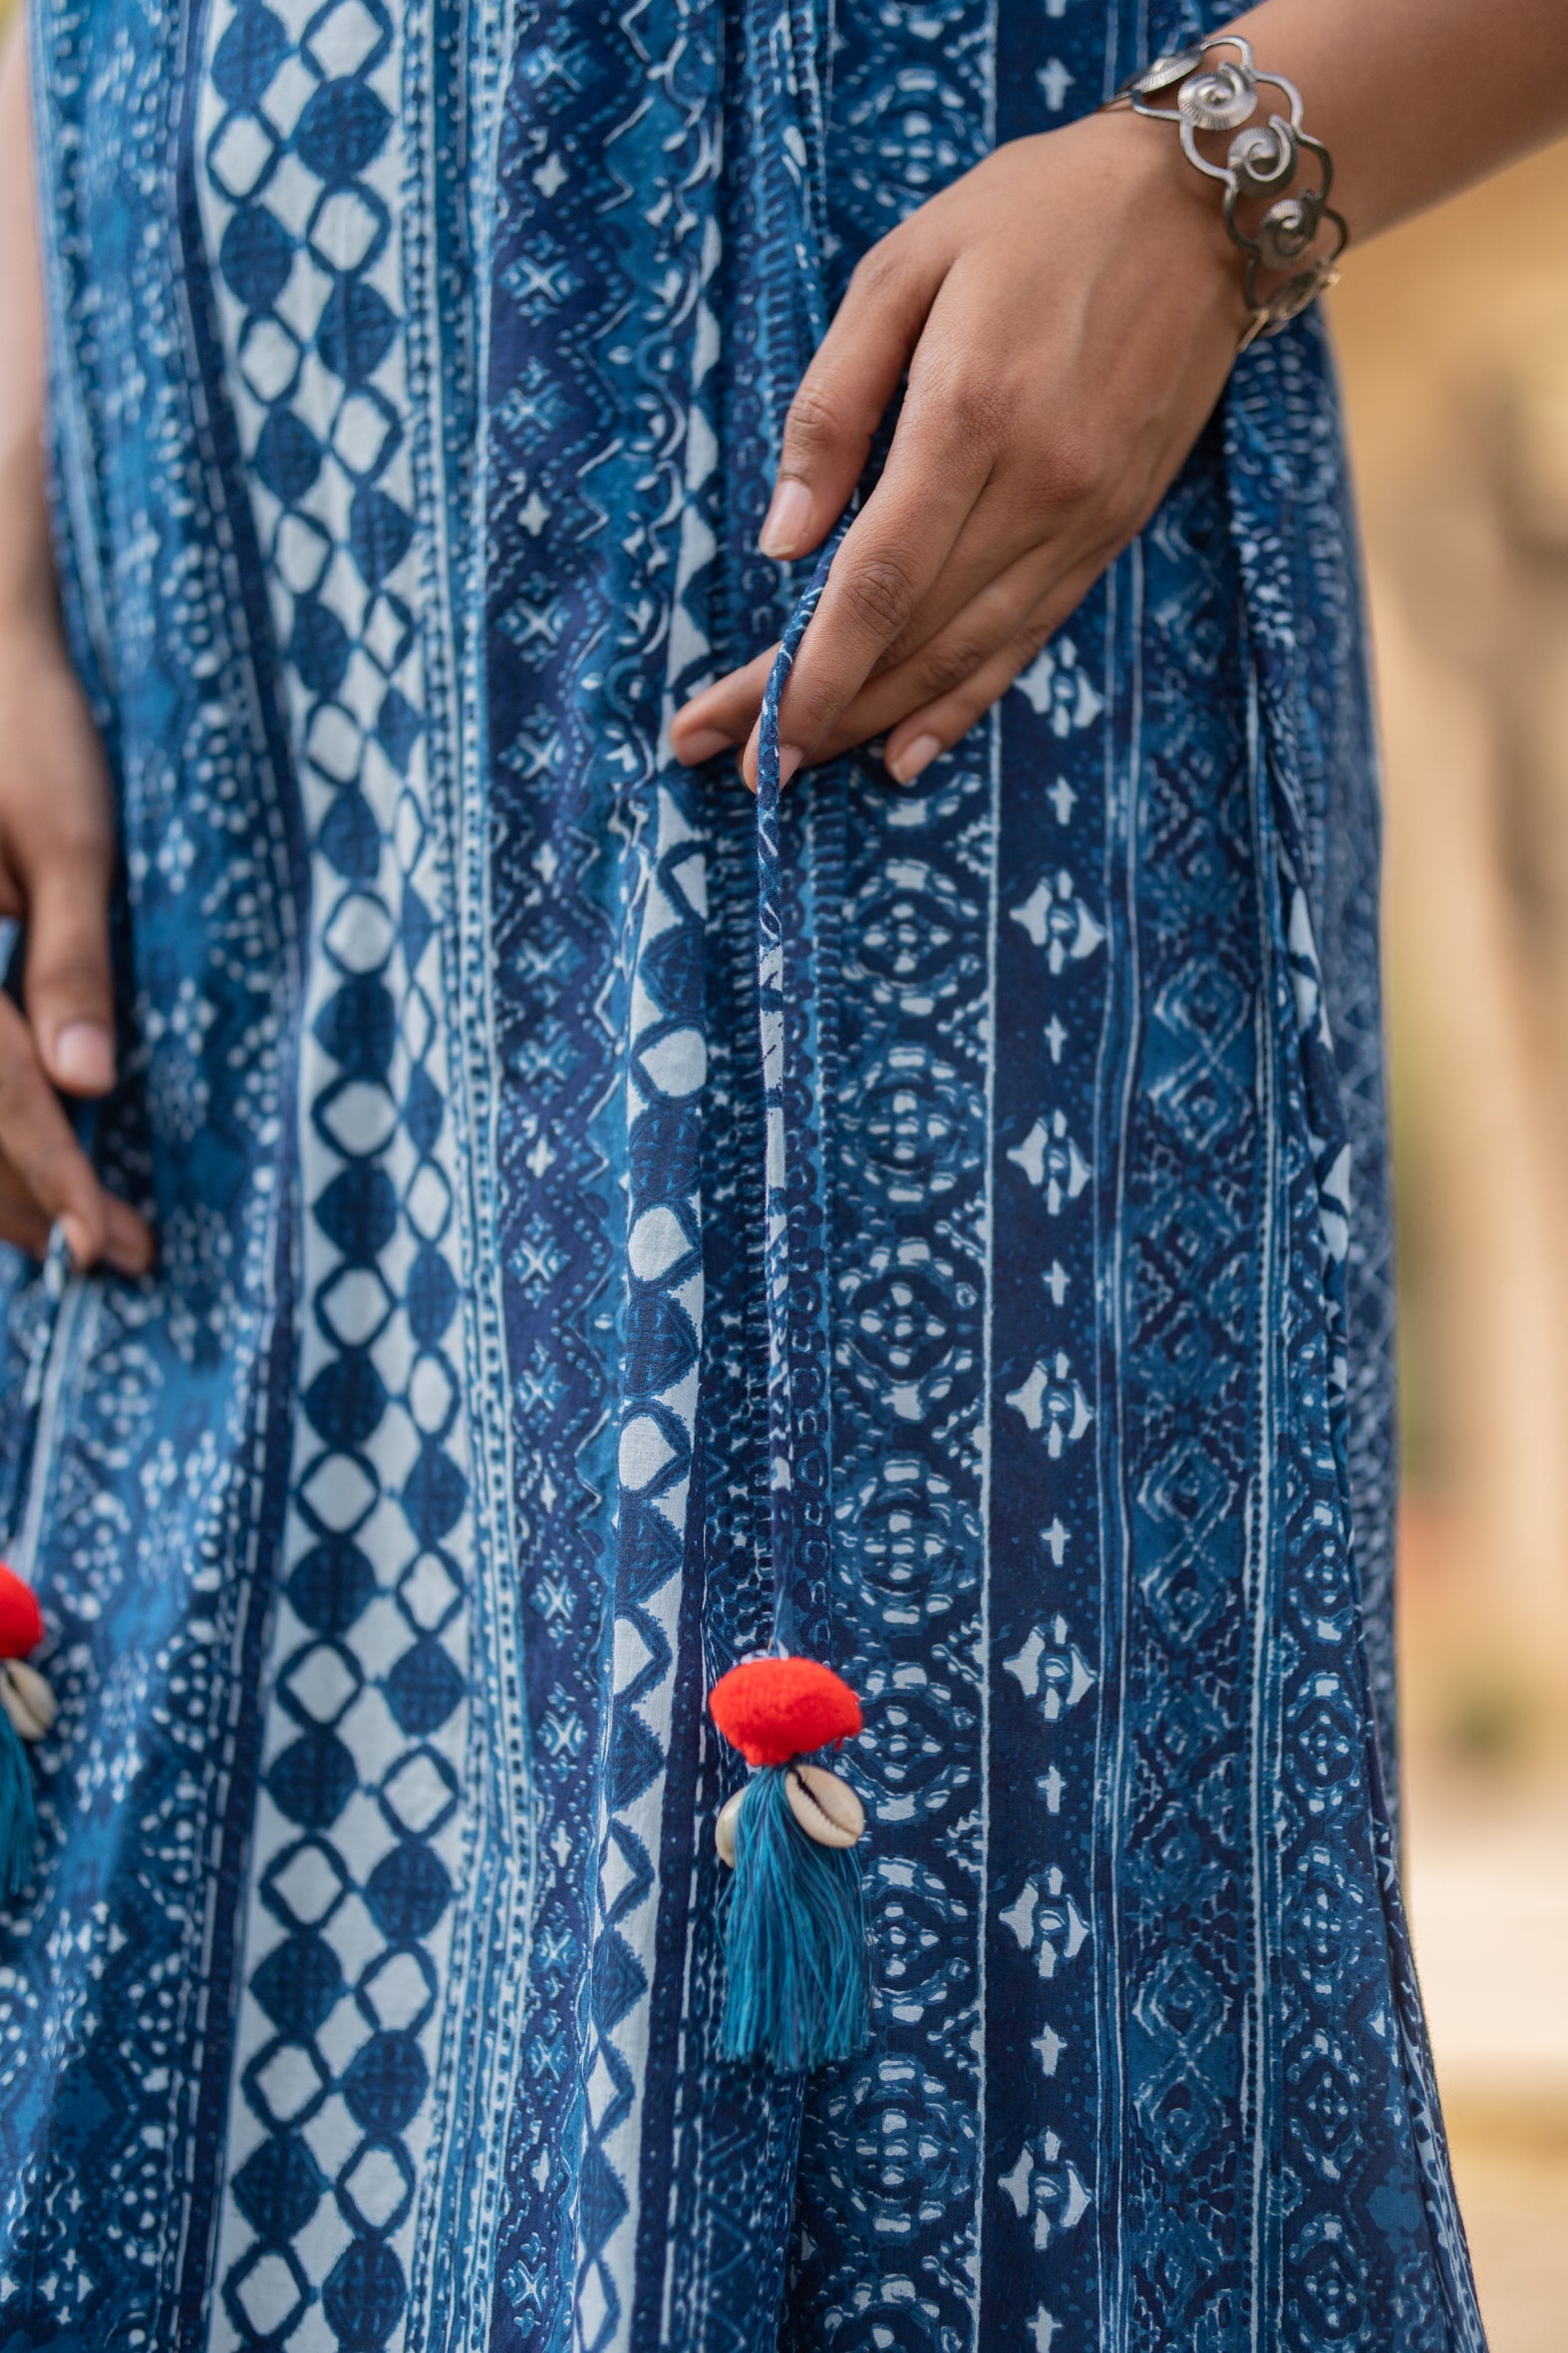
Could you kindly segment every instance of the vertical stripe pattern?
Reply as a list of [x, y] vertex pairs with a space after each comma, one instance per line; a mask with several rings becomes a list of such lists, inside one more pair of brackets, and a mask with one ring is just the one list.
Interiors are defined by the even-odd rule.
[[[1321, 324], [1253, 349], [1149, 527], [971, 735], [904, 792], [864, 753], [796, 780], [784, 799], [766, 1003], [799, 1147], [778, 1207], [782, 1374], [812, 1435], [809, 1467], [772, 1514], [754, 807], [723, 760], [691, 776], [669, 758], [669, 718], [691, 690], [778, 638], [805, 579], [755, 546], [790, 395], [858, 256], [999, 140], [1050, 132], [1186, 31], [1190, 9], [977, 0], [858, 12], [811, 0], [34, 0], [66, 611], [118, 780], [126, 859], [116, 918], [126, 1077], [92, 1144], [159, 1223], [160, 1266], [143, 1285], [5, 1265], [0, 1511], [43, 1594], [62, 1718], [38, 1756], [42, 1868], [0, 1944], [0, 2305], [8, 2341], [305, 2353], [1154, 2353], [1165, 2345], [1482, 2353], [1400, 1898], [1390, 1746], [1391, 1296], [1377, 990], [1376, 808], [1352, 530]], [[718, 2058], [725, 1883], [712, 1827], [738, 1770], [705, 1716], [713, 1678], [772, 1634], [777, 1535], [790, 1538], [784, 1630], [856, 1684], [866, 1725], [840, 1762], [866, 1803], [874, 2037], [857, 2060], [791, 2080]]]

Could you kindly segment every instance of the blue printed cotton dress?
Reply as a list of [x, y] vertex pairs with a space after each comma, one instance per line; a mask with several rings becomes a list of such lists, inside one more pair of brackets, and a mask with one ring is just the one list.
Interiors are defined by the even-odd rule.
[[161, 1263], [144, 1284], [5, 1259], [3, 1538], [44, 1599], [61, 1721], [38, 1755], [41, 1864], [0, 1945], [0, 2345], [425, 2353], [1480, 2353], [1477, 2322], [1400, 1908], [1390, 1798], [1390, 1295], [1377, 991], [1377, 827], [1356, 581], [1329, 364], [1315, 320], [1253, 350], [1156, 519], [993, 713], [910, 793], [853, 759], [791, 788], [784, 842], [807, 1180], [826, 1207], [828, 1525], [800, 1622], [860, 1695], [876, 2039], [862, 2060], [793, 2079], [722, 2061], [718, 1809], [741, 1771], [704, 1714], [707, 1688], [770, 1627], [754, 814], [732, 776], [673, 767], [663, 730], [680, 698], [775, 636], [800, 584], [753, 551], [787, 396], [857, 253], [997, 141], [1063, 124], [1197, 21], [1132, 0], [32, 0], [62, 572], [72, 635], [119, 781], [124, 1084], [93, 1132], [100, 1164], [155, 1216]]

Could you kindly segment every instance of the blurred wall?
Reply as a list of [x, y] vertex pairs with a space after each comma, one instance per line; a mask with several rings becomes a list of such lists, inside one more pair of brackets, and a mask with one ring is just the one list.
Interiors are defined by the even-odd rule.
[[1387, 956], [1398, 1205], [1406, 1471], [1401, 1552], [1401, 1649], [1410, 1894], [1415, 1949], [1492, 2353], [1560, 2353], [1568, 2338], [1568, 147], [1559, 147], [1350, 257], [1333, 305], [1364, 523], [1385, 756]]
[[1479, 1680], [1548, 1735], [1568, 1658], [1568, 146], [1534, 160], [1351, 257], [1333, 302], [1365, 527], [1386, 752], [1388, 953], [1405, 1331], [1402, 1358], [1411, 1540], [1430, 1598], [1449, 1591]]

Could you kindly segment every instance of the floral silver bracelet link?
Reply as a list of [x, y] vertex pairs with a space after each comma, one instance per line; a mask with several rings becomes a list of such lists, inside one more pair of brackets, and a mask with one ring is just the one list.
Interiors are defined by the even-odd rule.
[[[1245, 258], [1244, 291], [1252, 315], [1238, 347], [1244, 349], [1259, 336], [1278, 332], [1338, 278], [1338, 261], [1349, 240], [1348, 223], [1328, 202], [1334, 172], [1329, 150], [1303, 128], [1303, 103], [1297, 87], [1280, 75], [1257, 71], [1250, 42], [1238, 35], [1222, 34], [1157, 59], [1104, 104], [1177, 125], [1184, 152], [1193, 167], [1224, 185], [1223, 212], [1227, 232]], [[1199, 135], [1233, 133], [1223, 164], [1208, 160], [1198, 146]], [[1262, 84], [1282, 93], [1289, 115], [1274, 111], [1258, 122]], [[1261, 200], [1267, 207], [1249, 235], [1237, 214], [1243, 200]], [[1260, 273], [1289, 273], [1267, 297], [1259, 294]], [[1299, 172], [1316, 167], [1317, 184], [1293, 188]], [[1312, 249], [1326, 229], [1333, 242], [1316, 256]], [[1240, 54], [1211, 61], [1211, 53], [1224, 48]]]

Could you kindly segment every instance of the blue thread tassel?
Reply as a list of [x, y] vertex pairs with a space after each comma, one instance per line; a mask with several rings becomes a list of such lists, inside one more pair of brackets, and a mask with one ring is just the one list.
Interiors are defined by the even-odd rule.
[[720, 2048], [727, 2059], [764, 2059], [784, 2073], [802, 2072], [855, 2055], [869, 2033], [866, 1938], [862, 1875], [857, 1851], [819, 1846], [803, 1833], [787, 1805], [784, 1767], [755, 1768], [736, 1818], [736, 1857], [726, 1925], [727, 1989]]
[[0, 1707], [0, 1900], [9, 1901], [21, 1895], [32, 1880], [38, 1829], [31, 1769], [22, 1741], [5, 1710]]

